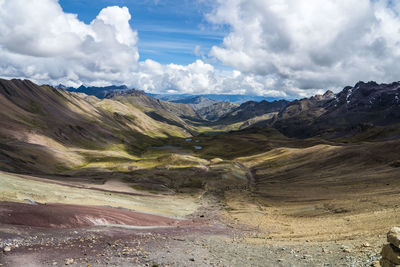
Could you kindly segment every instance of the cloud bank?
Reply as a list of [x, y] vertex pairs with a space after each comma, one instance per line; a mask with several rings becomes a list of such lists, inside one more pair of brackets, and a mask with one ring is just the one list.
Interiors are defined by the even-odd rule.
[[245, 73], [263, 76], [273, 74], [276, 82], [284, 87], [289, 86], [302, 89], [336, 87], [354, 83], [359, 80], [367, 80], [390, 81], [399, 80], [400, 68], [399, 61], [400, 57], [400, 20], [399, 15], [400, 5], [397, 1], [375, 0], [251, 0], [218, 0], [217, 8], [207, 16], [211, 23], [229, 25], [232, 31], [224, 38], [223, 45], [213, 47], [209, 54], [225, 64], [233, 67]]
[[[138, 34], [130, 26], [131, 15], [128, 8], [115, 6], [104, 8], [90, 24], [82, 23], [75, 14], [64, 13], [57, 0], [0, 0], [0, 76], [7, 78], [19, 77], [31, 79], [39, 83], [63, 83], [69, 86], [123, 84], [152, 92], [187, 93], [220, 93], [253, 94], [277, 97], [302, 97], [329, 89], [337, 89], [360, 80], [376, 80], [380, 82], [399, 81], [400, 65], [396, 64], [400, 59], [400, 5], [387, 0], [218, 0], [213, 11], [205, 16], [208, 21], [217, 26], [222, 25], [230, 29], [220, 46], [213, 47], [206, 58], [201, 52], [202, 59], [185, 66], [174, 64], [163, 65], [153, 60], [139, 61]], [[233, 70], [221, 70], [204, 61], [216, 60]]]

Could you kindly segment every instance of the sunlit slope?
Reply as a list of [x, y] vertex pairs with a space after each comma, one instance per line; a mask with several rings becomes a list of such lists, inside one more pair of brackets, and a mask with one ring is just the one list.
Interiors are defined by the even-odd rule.
[[116, 92], [113, 94], [109, 94], [106, 98], [118, 101], [128, 107], [132, 107], [140, 110], [153, 120], [175, 126], [187, 129], [195, 134], [196, 130], [191, 124], [191, 122], [201, 120], [192, 107], [186, 104], [163, 101], [154, 98], [138, 90], [133, 89], [122, 92]]
[[[86, 151], [93, 151], [101, 154], [105, 151], [114, 151], [121, 158], [131, 158], [141, 153], [145, 147], [162, 143], [162, 139], [173, 136], [180, 137], [191, 136], [183, 125], [174, 125], [152, 118], [139, 108], [109, 99], [101, 101], [97, 98], [56, 89], [49, 86], [38, 86], [28, 80], [0, 80], [0, 117], [0, 168], [11, 171], [54, 172], [84, 164], [88, 160]], [[81, 150], [85, 150], [83, 154]]]
[[166, 216], [175, 216], [182, 217], [195, 211], [198, 207], [194, 198], [186, 198], [175, 196], [168, 196], [168, 202], [164, 197], [160, 196], [144, 195], [146, 196], [117, 193], [112, 193], [105, 191], [85, 189], [52, 183], [50, 180], [41, 180], [33, 177], [23, 176], [0, 172], [0, 201], [19, 202], [57, 203], [66, 204], [74, 204], [81, 205], [83, 202], [85, 205], [119, 207], [136, 211]]
[[251, 192], [239, 191], [226, 192], [225, 197], [229, 212], [229, 216], [241, 223], [258, 228], [261, 232], [259, 241], [273, 237], [287, 239], [296, 238], [312, 240], [336, 240], [352, 238], [359, 236], [375, 236], [380, 233], [382, 228], [387, 228], [400, 222], [398, 215], [399, 210], [400, 182], [399, 178], [400, 168], [400, 159], [397, 152], [400, 147], [399, 140], [383, 142], [354, 144], [326, 144], [312, 145], [301, 148], [285, 147], [276, 148], [264, 153], [235, 159], [251, 170], [253, 181], [251, 187]]
[[397, 165], [399, 158], [397, 151], [400, 147], [400, 141], [387, 141], [389, 142], [354, 144], [350, 145], [339, 144], [333, 145], [324, 144], [302, 148], [292, 148], [284, 147], [271, 150], [265, 153], [237, 159], [252, 170], [255, 178], [253, 190], [262, 196], [272, 200], [276, 199], [282, 201], [305, 201], [325, 198], [352, 197], [351, 193], [367, 192], [371, 189], [369, 185], [374, 185], [374, 189], [399, 184], [398, 177], [400, 170]]

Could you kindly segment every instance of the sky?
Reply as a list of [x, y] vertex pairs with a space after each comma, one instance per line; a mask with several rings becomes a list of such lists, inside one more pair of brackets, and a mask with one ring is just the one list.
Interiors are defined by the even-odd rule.
[[172, 63], [184, 65], [192, 63], [197, 59], [204, 59], [206, 52], [210, 50], [212, 46], [221, 44], [224, 36], [228, 33], [224, 27], [215, 27], [204, 18], [204, 14], [211, 11], [211, 4], [204, 2], [191, 1], [157, 0], [138, 1], [134, 0], [122, 0], [118, 1], [106, 0], [95, 1], [91, 0], [60, 0], [59, 2], [65, 12], [77, 14], [79, 19], [88, 24], [94, 19], [102, 9], [110, 5], [127, 6], [132, 16], [130, 23], [131, 27], [138, 32], [139, 39], [138, 46], [140, 53], [140, 60], [152, 59], [162, 64], [168, 64]]
[[382, 0], [174, 0], [0, 0], [0, 78], [26, 78], [41, 84], [76, 86], [82, 85], [100, 86], [125, 84], [132, 87], [154, 93], [172, 93], [199, 94], [212, 93], [260, 95], [281, 98], [297, 98], [309, 96], [329, 90], [338, 91], [359, 81], [391, 82], [400, 80], [400, 1]]

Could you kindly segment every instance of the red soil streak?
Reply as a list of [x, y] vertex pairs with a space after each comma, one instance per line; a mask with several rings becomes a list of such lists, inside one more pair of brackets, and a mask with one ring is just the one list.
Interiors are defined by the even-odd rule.
[[161, 216], [142, 213], [116, 208], [97, 206], [69, 205], [63, 204], [40, 204], [36, 205], [8, 202], [0, 202], [0, 224], [19, 225], [49, 228], [75, 228], [99, 225], [108, 225], [112, 224], [136, 226], [181, 226], [193, 224], [186, 220], [179, 220]]

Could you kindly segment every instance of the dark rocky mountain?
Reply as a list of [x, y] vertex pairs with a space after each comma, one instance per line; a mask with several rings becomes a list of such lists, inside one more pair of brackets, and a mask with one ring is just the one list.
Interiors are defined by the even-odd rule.
[[[125, 96], [128, 97], [130, 96], [143, 97], [156, 100], [154, 98], [150, 97], [143, 91], [135, 89], [129, 89], [127, 90], [114, 90], [107, 93], [104, 97], [104, 98], [111, 99], [117, 97], [121, 97]], [[157, 99], [156, 101], [158, 102]]]
[[223, 124], [241, 122], [268, 114], [277, 113], [287, 106], [291, 102], [284, 100], [269, 102], [264, 100], [260, 102], [249, 101], [242, 104], [236, 108], [231, 112], [221, 117], [218, 122]]
[[72, 92], [84, 93], [88, 95], [92, 95], [97, 97], [98, 98], [102, 99], [106, 97], [107, 95], [116, 91], [125, 91], [130, 89], [127, 86], [123, 85], [119, 86], [111, 85], [113, 86], [99, 87], [87, 87], [83, 85], [77, 88], [69, 87], [63, 86], [65, 85], [59, 84], [61, 85], [56, 86], [56, 88], [66, 90]]
[[396, 122], [400, 117], [399, 111], [400, 103], [400, 82], [396, 82], [389, 84], [378, 84], [374, 82], [363, 83], [365, 82], [359, 82], [353, 87], [345, 87], [341, 92], [336, 95], [334, 100], [329, 102], [326, 106], [328, 113], [340, 114], [361, 113], [374, 113], [377, 115], [372, 122], [379, 124], [384, 124], [391, 123], [393, 118]]
[[195, 96], [195, 97], [176, 100], [170, 101], [176, 103], [181, 103], [189, 105], [195, 110], [197, 111], [197, 110], [208, 107], [219, 102], [219, 101], [214, 100], [201, 96]]
[[292, 102], [275, 117], [272, 125], [283, 133], [289, 136], [304, 137], [319, 135], [330, 137], [349, 135], [372, 128], [400, 123], [400, 82], [388, 84], [378, 84], [375, 82], [359, 82], [353, 87], [345, 87], [342, 91], [335, 95], [329, 92], [322, 96], [315, 96], [307, 99], [297, 100]]
[[233, 103], [227, 102], [217, 102], [217, 103], [201, 108], [196, 111], [199, 116], [204, 119], [210, 121], [215, 121], [219, 119], [227, 114], [232, 112], [232, 111], [238, 107], [238, 105]]

